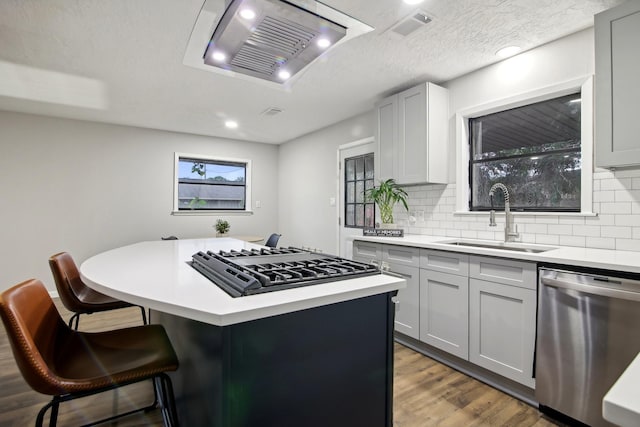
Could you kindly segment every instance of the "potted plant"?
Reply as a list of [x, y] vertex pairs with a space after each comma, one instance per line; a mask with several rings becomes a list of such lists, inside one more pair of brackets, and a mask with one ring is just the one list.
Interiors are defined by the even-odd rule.
[[227, 234], [230, 229], [230, 225], [228, 221], [223, 219], [218, 219], [215, 224], [216, 234], [217, 237], [224, 236]]
[[393, 209], [396, 203], [401, 203], [408, 212], [408, 205], [407, 200], [408, 194], [396, 184], [394, 179], [388, 179], [384, 181], [380, 181], [378, 186], [368, 189], [364, 193], [366, 199], [374, 201], [379, 209], [383, 228], [391, 228], [394, 221], [393, 214]]

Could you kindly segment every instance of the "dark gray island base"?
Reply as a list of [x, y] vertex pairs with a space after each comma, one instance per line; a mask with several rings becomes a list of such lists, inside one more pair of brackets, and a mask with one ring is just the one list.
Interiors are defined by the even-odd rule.
[[156, 311], [151, 316], [153, 321], [164, 325], [178, 355], [181, 367], [172, 375], [181, 426], [234, 427], [302, 426], [309, 427], [392, 426], [393, 362], [394, 291], [376, 295], [227, 326], [217, 326]]

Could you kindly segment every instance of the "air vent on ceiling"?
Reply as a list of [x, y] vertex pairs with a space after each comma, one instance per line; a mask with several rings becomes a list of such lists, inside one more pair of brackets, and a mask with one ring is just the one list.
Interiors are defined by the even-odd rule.
[[[311, 0], [230, 0], [206, 0], [194, 27], [184, 59], [185, 65], [236, 75], [248, 76], [281, 84], [298, 74], [324, 53], [338, 44], [373, 30], [373, 28], [321, 3]], [[202, 43], [207, 33], [206, 43]]]
[[417, 30], [423, 27], [431, 21], [431, 19], [425, 12], [421, 11], [416, 11], [393, 26], [390, 31], [399, 35], [405, 37]]
[[283, 112], [284, 110], [280, 108], [276, 107], [270, 107], [261, 112], [261, 115], [268, 116], [274, 116]]

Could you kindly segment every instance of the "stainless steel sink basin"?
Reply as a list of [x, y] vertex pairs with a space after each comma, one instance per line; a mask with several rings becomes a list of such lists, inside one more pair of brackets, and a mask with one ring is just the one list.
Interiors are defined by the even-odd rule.
[[557, 248], [553, 247], [536, 245], [531, 245], [516, 243], [493, 242], [487, 241], [459, 240], [455, 240], [451, 241], [444, 241], [440, 243], [458, 246], [474, 247], [481, 248], [494, 249], [510, 251], [533, 253], [540, 253], [555, 249]]

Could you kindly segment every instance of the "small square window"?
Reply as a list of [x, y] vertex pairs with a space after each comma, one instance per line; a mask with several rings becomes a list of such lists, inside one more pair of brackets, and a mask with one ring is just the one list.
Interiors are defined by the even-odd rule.
[[247, 203], [250, 185], [250, 161], [246, 160], [226, 159], [219, 159], [202, 156], [180, 154], [176, 153], [174, 211], [247, 211]]

